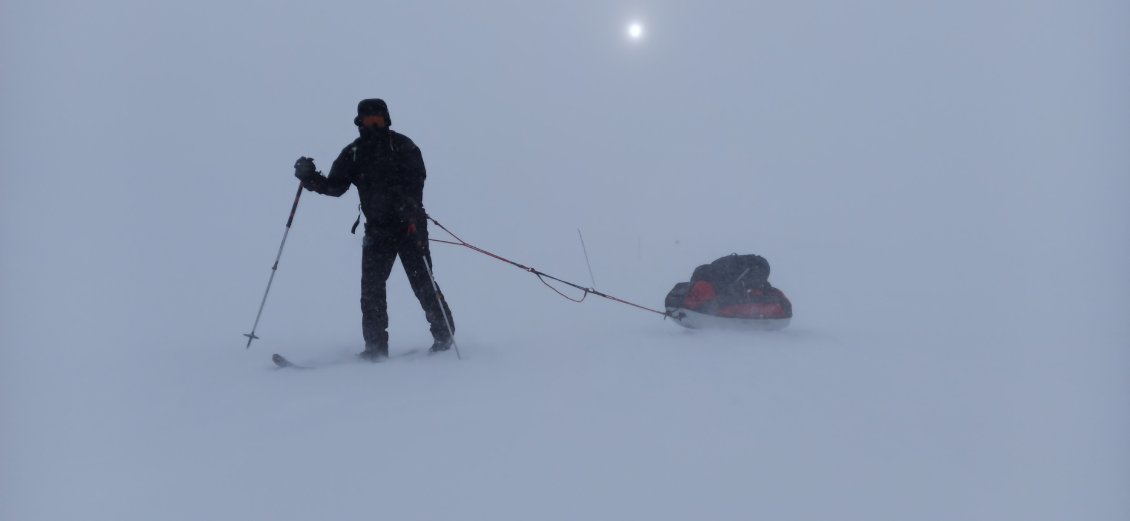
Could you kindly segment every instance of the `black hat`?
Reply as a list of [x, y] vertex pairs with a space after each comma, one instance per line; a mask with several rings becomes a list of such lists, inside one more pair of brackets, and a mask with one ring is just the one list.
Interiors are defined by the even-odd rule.
[[386, 103], [380, 99], [372, 98], [374, 99], [365, 99], [359, 102], [357, 109], [357, 116], [354, 121], [355, 125], [361, 126], [362, 118], [366, 116], [379, 115], [384, 116], [385, 120], [387, 126], [391, 126], [391, 120]]

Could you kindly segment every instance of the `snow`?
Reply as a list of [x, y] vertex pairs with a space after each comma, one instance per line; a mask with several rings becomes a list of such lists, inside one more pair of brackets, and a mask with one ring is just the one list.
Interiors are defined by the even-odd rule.
[[[1019, 10], [1007, 2], [758, 5], [741, 2], [650, 6], [648, 46], [629, 48], [615, 29], [625, 14], [598, 2], [516, 8], [499, 4], [273, 5], [250, 1], [184, 7], [114, 2], [5, 3], [0, 22], [0, 508], [2, 520], [379, 519], [613, 519], [1122, 520], [1130, 514], [1130, 175], [1130, 39], [1125, 2], [1032, 3]], [[350, 139], [355, 101], [372, 95], [388, 99], [395, 127], [420, 144], [429, 170], [425, 204], [434, 216], [469, 242], [570, 281], [589, 280], [576, 229], [582, 229], [599, 290], [653, 307], [697, 265], [732, 252], [764, 254], [796, 311], [791, 327], [781, 332], [691, 332], [645, 312], [594, 297], [578, 306], [556, 296], [527, 273], [460, 247], [434, 245], [435, 272], [453, 308], [463, 358], [403, 356], [380, 366], [346, 362], [311, 371], [275, 371], [269, 355], [277, 351], [296, 361], [341, 361], [360, 350], [358, 295], [360, 238], [346, 232], [356, 214], [355, 191], [336, 199], [304, 193], [255, 342], [244, 347], [294, 193], [293, 158], [309, 154], [323, 170]], [[388, 285], [393, 354], [428, 347], [426, 323], [398, 266]]]

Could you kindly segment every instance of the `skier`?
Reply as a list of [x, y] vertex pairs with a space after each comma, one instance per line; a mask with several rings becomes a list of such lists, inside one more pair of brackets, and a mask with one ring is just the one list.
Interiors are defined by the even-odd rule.
[[332, 165], [329, 175], [324, 176], [316, 170], [313, 159], [301, 156], [295, 163], [295, 175], [306, 189], [336, 198], [346, 192], [351, 184], [356, 185], [366, 222], [363, 242], [361, 292], [362, 326], [365, 348], [359, 356], [370, 361], [380, 361], [388, 357], [388, 320], [386, 296], [386, 283], [395, 260], [399, 256], [413, 290], [425, 313], [434, 342], [430, 349], [432, 353], [449, 350], [453, 342], [454, 321], [446, 301], [430, 273], [431, 265], [426, 214], [421, 201], [426, 174], [421, 152], [411, 139], [390, 129], [391, 121], [386, 103], [380, 99], [365, 99], [358, 104], [355, 122], [361, 136], [344, 148]]

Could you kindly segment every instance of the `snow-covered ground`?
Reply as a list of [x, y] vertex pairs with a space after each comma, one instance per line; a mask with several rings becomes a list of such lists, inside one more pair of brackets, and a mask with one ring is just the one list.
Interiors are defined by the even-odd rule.
[[[373, 5], [266, 7], [250, 1], [214, 7], [63, 3], [5, 4], [0, 19], [0, 147], [0, 520], [602, 519], [1122, 520], [1130, 514], [1130, 95], [1128, 5], [1095, 1], [1068, 5], [977, 2], [912, 7], [901, 2], [795, 7], [709, 2], [695, 8], [662, 3], [632, 14], [597, 2], [551, 6]], [[589, 277], [575, 230], [583, 229], [598, 289], [653, 307], [697, 265], [731, 252], [763, 254], [773, 265], [772, 281], [792, 298], [797, 316], [786, 331], [758, 333], [691, 332], [640, 310], [592, 297], [579, 306], [554, 295], [529, 274], [463, 248], [434, 245], [436, 272], [454, 311], [463, 359], [406, 355], [380, 365], [342, 363], [310, 371], [276, 371], [268, 358], [276, 351], [298, 361], [342, 361], [360, 349], [358, 297], [360, 238], [347, 233], [356, 211], [355, 191], [337, 199], [304, 194], [254, 345], [243, 349], [295, 189], [290, 167], [297, 155], [313, 155], [323, 170], [352, 135], [353, 106], [369, 95], [388, 98], [395, 127], [420, 144], [429, 168], [426, 206], [435, 217], [473, 244], [585, 285]], [[389, 288], [393, 355], [429, 346], [426, 324], [398, 266]], [[630, 15], [644, 18], [646, 38], [630, 44], [617, 32]]]

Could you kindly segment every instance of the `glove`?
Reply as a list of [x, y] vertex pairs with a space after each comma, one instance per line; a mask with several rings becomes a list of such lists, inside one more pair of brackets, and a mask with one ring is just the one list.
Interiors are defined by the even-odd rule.
[[305, 157], [300, 157], [296, 162], [294, 166], [295, 170], [295, 177], [304, 182], [311, 180], [317, 177], [319, 174], [316, 170], [313, 159]]

